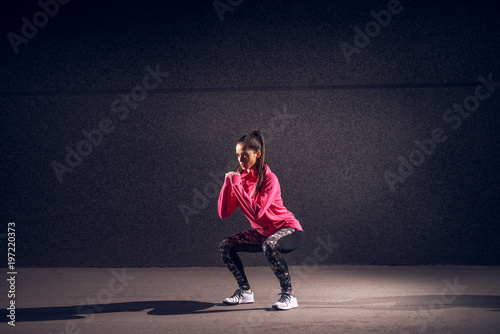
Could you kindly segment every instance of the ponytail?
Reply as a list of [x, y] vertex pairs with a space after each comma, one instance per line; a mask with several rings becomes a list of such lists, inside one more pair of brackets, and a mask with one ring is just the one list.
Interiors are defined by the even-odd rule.
[[261, 154], [260, 158], [256, 161], [258, 174], [258, 178], [255, 189], [254, 196], [256, 196], [260, 189], [266, 173], [265, 156], [265, 144], [263, 135], [259, 130], [255, 130], [257, 131], [251, 132], [255, 134], [259, 141], [261, 145]]
[[261, 156], [257, 160], [255, 164], [257, 168], [257, 173], [258, 177], [257, 182], [255, 187], [254, 196], [256, 196], [260, 190], [266, 173], [265, 154], [265, 141], [262, 132], [258, 130], [254, 130], [249, 134], [244, 136], [239, 139], [238, 144], [240, 144], [245, 148], [254, 150], [256, 153], [259, 149], [261, 152]]

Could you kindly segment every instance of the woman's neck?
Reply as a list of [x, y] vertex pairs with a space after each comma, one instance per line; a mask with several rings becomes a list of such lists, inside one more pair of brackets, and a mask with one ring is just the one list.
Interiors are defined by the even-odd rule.
[[247, 174], [248, 173], [251, 173], [251, 171], [254, 171], [254, 173], [257, 173], [258, 171], [257, 167], [255, 165], [250, 168], [245, 170]]

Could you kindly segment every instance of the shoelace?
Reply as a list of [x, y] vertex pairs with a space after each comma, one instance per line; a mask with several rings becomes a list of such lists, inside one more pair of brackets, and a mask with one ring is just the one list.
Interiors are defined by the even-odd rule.
[[284, 292], [286, 293], [279, 293], [278, 296], [282, 295], [281, 296], [279, 300], [279, 302], [285, 302], [285, 303], [289, 301], [290, 301], [291, 297], [291, 295], [292, 294]]
[[243, 292], [244, 294], [243, 290], [239, 289], [237, 289], [231, 298], [240, 297], [238, 298], [243, 298]]

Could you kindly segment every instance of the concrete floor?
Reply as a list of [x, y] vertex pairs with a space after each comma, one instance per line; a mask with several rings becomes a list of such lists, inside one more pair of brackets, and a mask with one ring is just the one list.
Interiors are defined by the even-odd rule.
[[292, 280], [300, 308], [288, 311], [274, 311], [270, 308], [280, 288], [269, 267], [247, 267], [247, 274], [255, 294], [256, 303], [229, 307], [222, 304], [222, 299], [232, 294], [236, 286], [230, 273], [224, 267], [156, 268], [40, 268], [18, 269], [15, 284], [16, 319], [15, 328], [7, 324], [8, 287], [6, 279], [0, 282], [2, 301], [1, 333], [245, 333], [484, 333], [500, 333], [500, 267], [440, 266], [396, 267], [366, 266], [318, 266], [312, 264], [291, 267]]

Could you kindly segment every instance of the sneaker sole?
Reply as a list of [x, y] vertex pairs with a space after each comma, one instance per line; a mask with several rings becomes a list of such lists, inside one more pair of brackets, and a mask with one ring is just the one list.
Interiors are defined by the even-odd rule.
[[275, 310], [282, 311], [286, 311], [294, 308], [298, 308], [298, 306], [293, 306], [289, 308], [281, 308], [276, 305], [274, 305], [271, 307]]
[[238, 305], [243, 304], [249, 304], [254, 303], [253, 301], [249, 302], [233, 303], [228, 303], [230, 302], [223, 301], [224, 304], [230, 306]]

